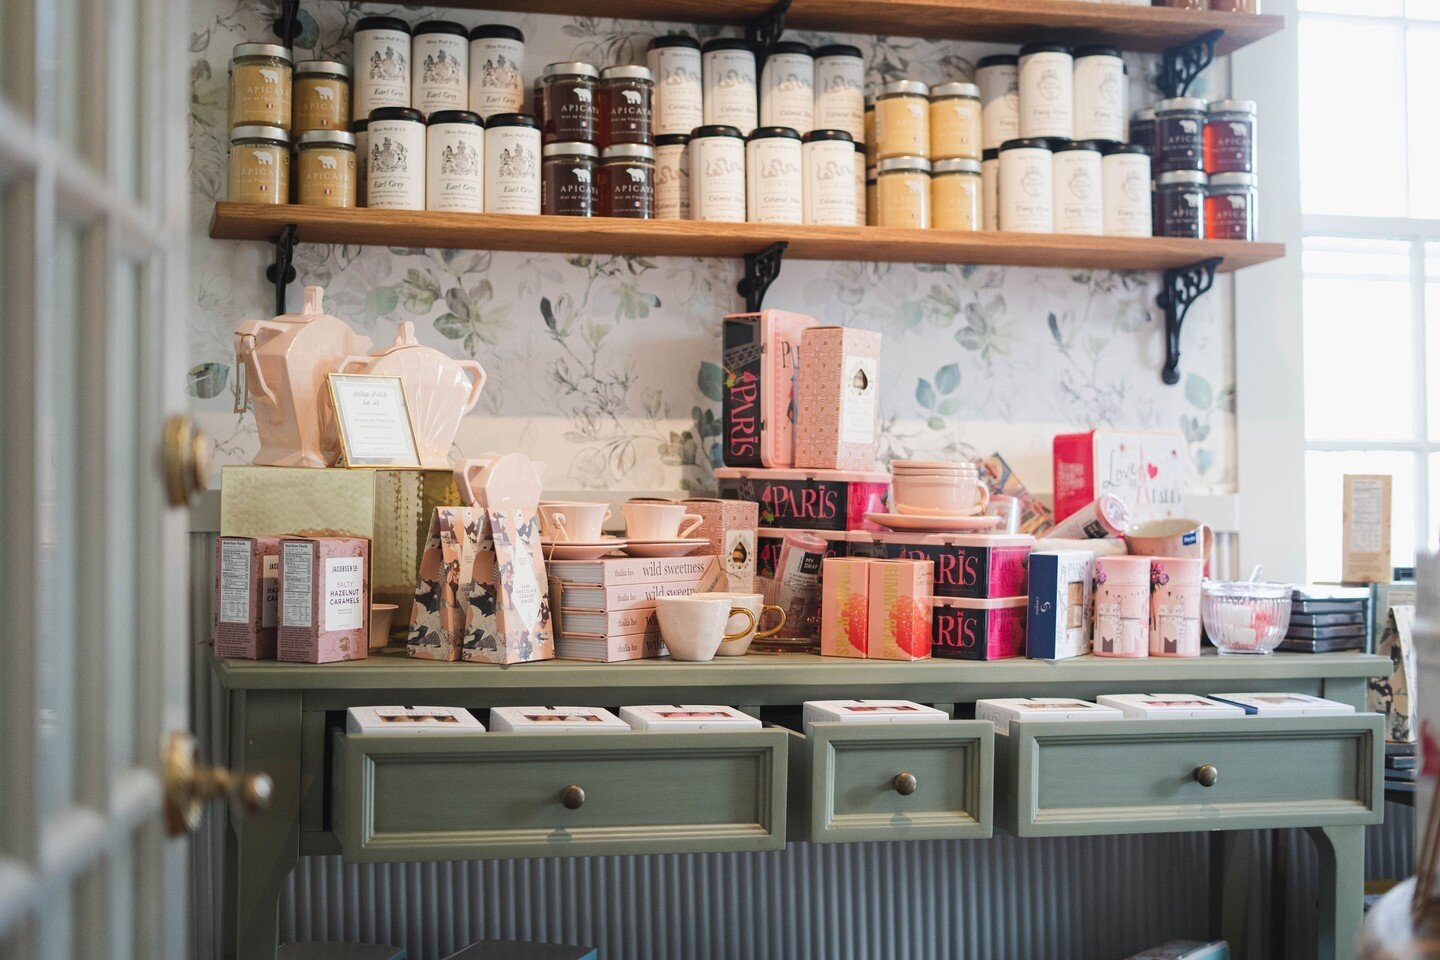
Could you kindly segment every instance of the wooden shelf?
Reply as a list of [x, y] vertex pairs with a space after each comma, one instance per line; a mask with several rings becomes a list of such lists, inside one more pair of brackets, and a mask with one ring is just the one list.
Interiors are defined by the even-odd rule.
[[1221, 271], [1231, 271], [1284, 257], [1283, 244], [1158, 238], [1130, 238], [984, 232], [974, 233], [870, 227], [842, 227], [473, 214], [219, 202], [215, 207], [210, 228], [211, 239], [262, 240], [274, 237], [288, 224], [296, 224], [299, 242], [513, 251], [695, 257], [738, 257], [779, 241], [787, 241], [786, 259], [971, 264], [1148, 271], [1187, 266], [1210, 257], [1223, 257]]
[[[1226, 54], [1284, 29], [1284, 17], [1060, 0], [794, 0], [786, 16], [786, 27], [797, 29], [1019, 43], [1060, 37], [1072, 45], [1107, 44], [1134, 51], [1157, 52], [1195, 39], [1216, 28], [1225, 31], [1216, 53]], [[627, 19], [740, 24], [762, 15], [775, 4], [772, 0], [612, 0], [603, 7], [603, 16]], [[442, 0], [436, 5], [467, 9], [592, 16], [598, 13], [593, 0]]]

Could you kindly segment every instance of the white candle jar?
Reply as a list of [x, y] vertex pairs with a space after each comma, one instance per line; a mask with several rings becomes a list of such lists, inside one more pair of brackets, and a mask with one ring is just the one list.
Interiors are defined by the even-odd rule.
[[1068, 48], [1058, 44], [1037, 43], [1022, 47], [1019, 59], [1020, 119], [1020, 138], [1054, 138], [1071, 139], [1074, 135], [1074, 112], [1073, 59]]
[[1023, 138], [1009, 141], [1001, 147], [999, 154], [999, 184], [998, 188], [999, 228], [1003, 231], [1041, 233], [1053, 233], [1053, 155], [1047, 140]]
[[1018, 58], [1014, 55], [993, 55], [980, 58], [975, 71], [977, 85], [980, 89], [982, 106], [982, 149], [997, 149], [1005, 142], [1019, 137], [1019, 111]]
[[654, 135], [690, 133], [703, 123], [702, 57], [699, 42], [693, 38], [681, 35], [666, 35], [651, 40], [647, 54], [647, 64], [654, 79]]
[[865, 63], [859, 48], [848, 44], [832, 44], [816, 48], [814, 52], [814, 71], [815, 101], [813, 121], [815, 129], [835, 129], [847, 131], [854, 142], [865, 142], [864, 114], [865, 107], [864, 96]]
[[1074, 95], [1074, 135], [1076, 140], [1096, 140], [1110, 142], [1125, 142], [1127, 135], [1128, 104], [1125, 66], [1119, 51], [1112, 47], [1092, 46], [1079, 49], [1075, 54], [1073, 75]]
[[804, 175], [804, 222], [808, 224], [836, 226], [852, 226], [856, 224], [855, 169], [856, 157], [853, 140], [847, 131], [816, 129], [805, 135], [803, 145]]
[[750, 222], [799, 224], [804, 222], [804, 176], [802, 143], [800, 135], [789, 127], [756, 127], [746, 140], [746, 216]]
[[717, 38], [706, 42], [702, 50], [702, 68], [704, 85], [703, 106], [703, 123], [707, 125], [733, 125], [747, 136], [756, 128], [758, 120], [756, 57], [748, 42], [739, 38]]
[[701, 221], [744, 222], [746, 217], [745, 143], [737, 128], [723, 125], [708, 125], [695, 128], [689, 145], [690, 171], [691, 219]]
[[431, 114], [426, 133], [427, 174], [426, 179], [426, 210], [456, 212], [482, 212], [484, 208], [484, 135], [483, 122], [477, 113], [462, 110], [436, 112]]
[[409, 25], [403, 20], [393, 17], [365, 17], [358, 22], [354, 34], [354, 82], [352, 92], [352, 119], [367, 119], [373, 110], [382, 107], [410, 107], [411, 75], [410, 71], [411, 37]]
[[469, 68], [468, 97], [469, 109], [487, 119], [494, 114], [523, 112], [525, 91], [524, 77], [525, 41], [523, 32], [511, 26], [499, 24], [487, 24], [473, 28], [469, 34]]
[[426, 128], [419, 111], [406, 107], [380, 107], [371, 112], [368, 125], [367, 206], [374, 208], [420, 210], [425, 208], [426, 142]]
[[466, 28], [461, 24], [448, 21], [431, 21], [415, 26], [411, 46], [411, 105], [427, 117], [436, 111], [466, 110], [468, 105], [469, 42]]
[[484, 139], [485, 213], [536, 214], [541, 213], [541, 135], [534, 116], [521, 113], [494, 114], [487, 122]]
[[810, 48], [806, 44], [795, 42], [781, 42], [773, 45], [761, 71], [759, 123], [763, 126], [783, 126], [792, 128], [802, 135], [813, 129], [814, 103], [814, 62]]
[[1059, 145], [1053, 153], [1052, 168], [1054, 203], [1054, 233], [1100, 236], [1103, 232], [1102, 173], [1099, 144], [1094, 141], [1075, 141]]

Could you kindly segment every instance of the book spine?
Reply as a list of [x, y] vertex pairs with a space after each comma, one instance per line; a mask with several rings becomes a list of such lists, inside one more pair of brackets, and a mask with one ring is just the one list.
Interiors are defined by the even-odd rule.
[[698, 584], [669, 582], [601, 588], [592, 587], [572, 588], [562, 588], [562, 608], [576, 611], [609, 613], [653, 607], [656, 600], [662, 597], [686, 596], [696, 592]]
[[[718, 562], [714, 554], [664, 559], [619, 558], [599, 561], [552, 561], [547, 568], [550, 576], [568, 586], [595, 586], [611, 588], [624, 585], [666, 583], [692, 583], [700, 581], [712, 573]], [[583, 568], [593, 569], [595, 562], [599, 564], [600, 576], [598, 581], [577, 578], [568, 566], [572, 562]]]
[[664, 655], [665, 651], [657, 628], [654, 632], [605, 637], [605, 654], [585, 654], [577, 655], [577, 650], [570, 647], [570, 643], [564, 639], [557, 641], [556, 648], [557, 656], [568, 659], [577, 659], [598, 662], [618, 662], [630, 660], [659, 657]]

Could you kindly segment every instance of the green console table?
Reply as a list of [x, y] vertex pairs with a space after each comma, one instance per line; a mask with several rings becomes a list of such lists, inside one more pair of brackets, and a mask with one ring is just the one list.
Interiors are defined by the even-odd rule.
[[[793, 654], [757, 655], [698, 664], [651, 660], [614, 664], [554, 661], [505, 667], [416, 661], [390, 651], [366, 660], [327, 665], [216, 660], [214, 670], [225, 695], [231, 766], [274, 778], [273, 803], [259, 814], [229, 817], [223, 919], [228, 958], [275, 960], [280, 889], [302, 854], [340, 854], [352, 861], [446, 860], [778, 849], [791, 839], [818, 842], [988, 838], [997, 826], [1022, 837], [1214, 830], [1211, 894], [1215, 934], [1241, 945], [1248, 902], [1249, 830], [1306, 828], [1320, 850], [1320, 958], [1347, 957], [1361, 917], [1365, 826], [1382, 820], [1383, 734], [1380, 716], [1201, 721], [1131, 720], [1092, 724], [1029, 723], [1002, 735], [972, 717], [974, 700], [995, 697], [1280, 690], [1320, 695], [1364, 708], [1366, 678], [1391, 669], [1387, 658], [1353, 653], [1235, 658], [1033, 661], [858, 661]], [[608, 706], [670, 702], [727, 703], [766, 719], [763, 730], [742, 732], [642, 732], [580, 736], [495, 734], [398, 738], [346, 734], [345, 708], [388, 703], [487, 707], [546, 704]], [[906, 698], [943, 707], [957, 719], [934, 726], [818, 724], [806, 738], [799, 730], [798, 706], [807, 699]]]

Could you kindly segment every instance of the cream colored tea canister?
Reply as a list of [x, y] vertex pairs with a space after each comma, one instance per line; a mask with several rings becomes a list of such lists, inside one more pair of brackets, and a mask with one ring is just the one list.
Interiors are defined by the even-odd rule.
[[300, 134], [297, 139], [296, 160], [297, 202], [304, 205], [334, 207], [353, 207], [357, 205], [357, 160], [355, 136], [349, 132], [338, 130], [313, 130]]
[[373, 110], [383, 107], [409, 107], [411, 94], [411, 32], [406, 21], [393, 17], [365, 17], [358, 22], [354, 34], [354, 82], [352, 96], [352, 119], [368, 118]]
[[792, 128], [802, 135], [809, 132], [814, 127], [814, 61], [810, 47], [803, 43], [785, 41], [773, 44], [761, 70], [759, 122], [761, 126], [783, 126]]
[[856, 191], [856, 214], [855, 225], [860, 226], [867, 225], [868, 209], [867, 170], [865, 149], [864, 145], [857, 140], [854, 144], [855, 155], [854, 159]]
[[293, 131], [296, 135], [312, 130], [331, 130], [348, 131], [351, 120], [351, 67], [343, 62], [331, 60], [311, 60], [298, 63], [295, 70], [293, 109]]
[[853, 141], [847, 131], [816, 129], [805, 135], [803, 146], [804, 183], [803, 198], [804, 222], [808, 224], [836, 226], [853, 226], [856, 222], [856, 154]]
[[290, 51], [283, 46], [265, 43], [242, 43], [235, 46], [230, 64], [229, 119], [231, 126], [260, 125], [273, 126], [288, 130], [291, 125], [292, 67]]
[[485, 155], [483, 167], [485, 180], [485, 213], [540, 214], [542, 205], [541, 190], [541, 134], [534, 117], [520, 112], [493, 115], [487, 123], [484, 137]]
[[1144, 146], [1137, 144], [1121, 144], [1110, 147], [1102, 158], [1103, 204], [1103, 233], [1108, 236], [1150, 237], [1153, 229], [1153, 212], [1151, 198], [1151, 157]]
[[374, 208], [413, 210], [425, 210], [426, 141], [425, 126], [418, 111], [407, 107], [383, 107], [372, 111], [368, 125], [367, 206]]
[[368, 190], [368, 118], [363, 120], [356, 120], [351, 125], [355, 140], [357, 167], [357, 205], [365, 207]]
[[999, 149], [988, 148], [982, 151], [981, 170], [981, 228], [988, 231], [996, 231], [1000, 230], [999, 221]]
[[799, 224], [804, 222], [804, 179], [803, 154], [801, 136], [789, 127], [758, 127], [746, 140], [746, 215], [749, 222]]
[[1110, 142], [1125, 142], [1128, 131], [1128, 96], [1125, 67], [1119, 51], [1112, 47], [1092, 46], [1076, 50], [1074, 62], [1074, 137], [1078, 140], [1096, 140]]
[[1053, 198], [1053, 154], [1046, 139], [1018, 139], [1007, 142], [999, 152], [999, 228], [1003, 231], [1050, 233], [1054, 231]]
[[1102, 172], [1099, 145], [1093, 141], [1080, 141], [1066, 144], [1053, 153], [1052, 168], [1054, 203], [1053, 213], [1055, 233], [1099, 236], [1103, 233]]
[[1019, 137], [1019, 87], [1018, 58], [1014, 55], [992, 55], [981, 58], [976, 67], [976, 81], [981, 93], [982, 109], [982, 149], [997, 149], [1005, 142]]
[[468, 95], [469, 109], [487, 119], [496, 113], [514, 113], [523, 111], [525, 94], [524, 83], [525, 37], [519, 29], [506, 25], [489, 24], [476, 27], [469, 32], [469, 68]]
[[484, 135], [483, 122], [478, 114], [465, 110], [437, 111], [431, 115], [426, 132], [426, 210], [455, 212], [482, 212], [484, 208]]
[[716, 38], [706, 42], [702, 50], [703, 94], [703, 123], [734, 126], [747, 136], [758, 126], [757, 71], [755, 54], [746, 40], [738, 38]]
[[1019, 76], [1020, 138], [1058, 138], [1069, 139], [1074, 136], [1074, 114], [1073, 59], [1068, 49], [1062, 45], [1041, 43], [1023, 46], [1019, 58]]
[[654, 79], [654, 135], [689, 134], [703, 123], [702, 55], [699, 42], [689, 36], [668, 35], [655, 38], [650, 42], [647, 54], [647, 65]]
[[696, 128], [689, 145], [691, 210], [691, 219], [702, 221], [742, 222], [746, 220], [746, 195], [745, 144], [737, 128], [720, 125], [708, 125]]
[[449, 21], [428, 21], [414, 27], [411, 48], [411, 106], [426, 116], [442, 110], [466, 110], [468, 106], [469, 42], [466, 28], [461, 24]]
[[274, 204], [289, 203], [290, 161], [290, 136], [283, 128], [266, 125], [240, 125], [232, 130], [228, 169], [228, 200], [236, 202]]
[[864, 99], [865, 62], [859, 48], [848, 44], [832, 44], [816, 48], [814, 52], [814, 76], [815, 100], [813, 121], [815, 129], [839, 129], [849, 133], [853, 141], [863, 143], [865, 138]]
[[656, 137], [655, 156], [655, 218], [665, 220], [684, 220], [690, 218], [690, 210], [688, 146], [690, 138], [688, 134], [663, 134]]

